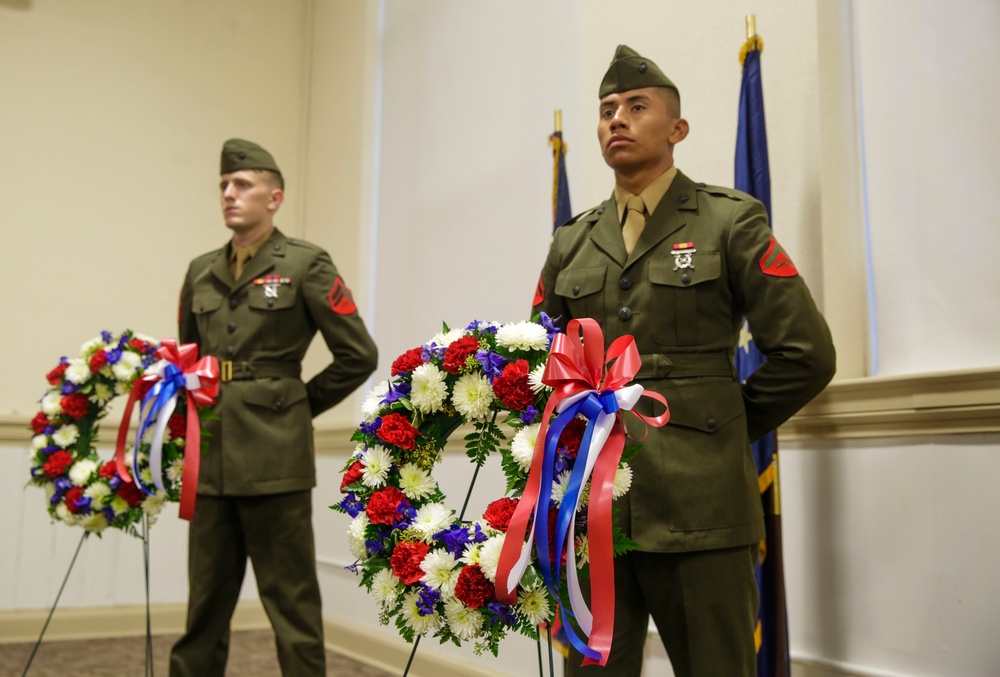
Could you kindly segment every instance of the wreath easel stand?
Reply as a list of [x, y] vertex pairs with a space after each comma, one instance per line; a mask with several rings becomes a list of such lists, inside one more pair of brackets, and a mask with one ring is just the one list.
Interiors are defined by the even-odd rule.
[[[141, 532], [144, 562], [146, 626], [145, 637], [145, 677], [153, 677], [154, 671], [152, 646], [149, 565], [150, 561], [149, 538], [149, 516], [144, 514], [141, 521], [142, 527]], [[83, 545], [90, 534], [90, 531], [84, 531], [78, 544], [54, 601], [22, 672], [22, 677], [26, 677], [43, 640], [51, 620], [58, 606], [59, 602]]]

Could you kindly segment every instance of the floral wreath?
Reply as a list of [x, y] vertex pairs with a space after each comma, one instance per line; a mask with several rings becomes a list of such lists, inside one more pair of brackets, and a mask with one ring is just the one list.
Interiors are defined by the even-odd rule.
[[[180, 403], [165, 418], [163, 440], [154, 456], [158, 467], [149, 467], [155, 432], [149, 428], [150, 435], [140, 435], [132, 461], [132, 473], [139, 481], [133, 481], [119, 458], [103, 462], [94, 446], [100, 421], [106, 416], [108, 403], [117, 396], [126, 394], [145, 395], [162, 376], [152, 374], [164, 360], [164, 349], [170, 342], [160, 345], [153, 339], [127, 330], [116, 336], [107, 331], [83, 344], [77, 357], [64, 357], [46, 376], [50, 386], [40, 401], [40, 410], [32, 420], [30, 484], [46, 490], [48, 512], [54, 519], [98, 534], [110, 526], [138, 536], [136, 525], [145, 515], [154, 522], [165, 502], [181, 500], [186, 442], [192, 431], [188, 426], [190, 408]], [[122, 421], [122, 433], [127, 429], [128, 417]], [[119, 448], [125, 445], [121, 434]]]
[[[361, 574], [360, 582], [379, 604], [382, 625], [393, 619], [402, 637], [412, 643], [416, 636], [431, 634], [444, 642], [474, 641], [477, 654], [487, 649], [496, 656], [499, 642], [511, 629], [536, 640], [538, 624], [553, 620], [557, 604], [567, 603], [564, 592], [555, 600], [534, 562], [528, 565], [513, 594], [498, 596], [498, 572], [505, 535], [526, 486], [543, 417], [552, 389], [541, 381], [557, 329], [544, 313], [537, 321], [505, 324], [475, 321], [463, 329], [450, 330], [447, 326], [427, 343], [404, 353], [392, 363], [391, 378], [376, 385], [361, 406], [364, 420], [351, 439], [359, 443], [345, 467], [340, 489], [347, 497], [332, 507], [353, 517], [348, 532], [351, 552], [357, 560], [350, 568]], [[431, 474], [451, 433], [464, 424], [473, 428], [465, 438], [467, 455], [479, 467], [492, 452], [499, 452], [507, 483], [506, 496], [491, 502], [480, 520], [464, 521], [445, 505], [446, 498]], [[558, 436], [551, 503], [557, 506], [564, 496], [588, 421], [574, 417]], [[585, 569], [588, 561], [587, 512], [575, 512], [576, 532], [572, 545], [577, 567]], [[627, 493], [633, 477], [628, 463], [640, 446], [629, 445], [614, 473], [613, 494], [615, 499]], [[616, 557], [638, 546], [615, 528], [612, 543]], [[566, 552], [555, 563], [565, 571]], [[582, 505], [586, 504], [589, 483], [583, 490]], [[551, 525], [557, 513], [549, 511]]]

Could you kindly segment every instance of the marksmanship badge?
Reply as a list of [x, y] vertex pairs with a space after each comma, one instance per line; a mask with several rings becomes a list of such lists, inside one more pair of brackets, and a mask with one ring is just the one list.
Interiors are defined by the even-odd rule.
[[687, 268], [694, 269], [693, 254], [697, 251], [691, 241], [684, 243], [677, 243], [673, 245], [673, 251], [671, 252], [675, 259], [675, 265], [673, 270], [685, 269]]

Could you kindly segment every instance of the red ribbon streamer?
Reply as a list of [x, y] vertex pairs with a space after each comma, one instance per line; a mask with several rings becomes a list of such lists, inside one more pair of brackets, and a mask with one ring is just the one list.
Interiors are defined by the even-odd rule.
[[[613, 341], [605, 357], [603, 333], [596, 320], [585, 318], [570, 320], [565, 334], [556, 334], [541, 382], [554, 388], [545, 408], [525, 489], [509, 524], [498, 565], [496, 592], [499, 601], [506, 604], [516, 604], [516, 591], [507, 587], [508, 579], [521, 554], [530, 521], [539, 497], [546, 432], [555, 409], [562, 400], [586, 391], [615, 391], [629, 383], [639, 370], [641, 360], [632, 335], [622, 336]], [[600, 662], [585, 658], [583, 665], [596, 664], [605, 665], [609, 656], [614, 624], [615, 596], [613, 567], [612, 504], [613, 481], [624, 446], [625, 434], [620, 412], [593, 471], [588, 516], [589, 549], [591, 566], [591, 597], [593, 620], [588, 646], [601, 654]], [[661, 427], [669, 421], [669, 407], [661, 394], [647, 391], [641, 394], [663, 404], [666, 410], [660, 416], [648, 417], [632, 412], [648, 426]]]
[[[185, 398], [187, 405], [186, 438], [179, 515], [183, 519], [192, 521], [194, 513], [200, 463], [200, 423], [196, 408], [213, 405], [219, 393], [219, 361], [213, 356], [198, 357], [198, 345], [193, 343], [178, 345], [174, 339], [165, 339], [153, 354], [156, 358], [170, 362], [176, 366], [187, 376], [192, 374], [197, 376], [201, 386], [195, 389], [185, 389]], [[118, 434], [115, 459], [118, 474], [124, 483], [133, 481], [125, 462], [125, 450], [129, 424], [136, 401], [142, 398], [160, 377], [153, 373], [137, 379], [130, 392]]]

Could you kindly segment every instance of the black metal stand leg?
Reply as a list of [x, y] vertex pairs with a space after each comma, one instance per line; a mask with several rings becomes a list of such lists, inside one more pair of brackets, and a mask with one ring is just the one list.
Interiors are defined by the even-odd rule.
[[32, 663], [56, 608], [58, 604], [75, 562], [85, 540], [89, 535], [90, 532], [84, 531], [56, 597], [56, 598], [44, 624], [38, 639], [35, 644], [22, 673], [22, 677], [26, 676]]
[[145, 583], [146, 615], [146, 652], [145, 671], [146, 677], [154, 677], [151, 625], [150, 600], [150, 561], [149, 538], [149, 519], [148, 515], [144, 514], [142, 520], [142, 530], [144, 561]]
[[[541, 634], [539, 633], [536, 643], [538, 658], [539, 673], [539, 677], [544, 677], [543, 660], [542, 656], [541, 639]], [[551, 646], [550, 649], [551, 652]]]
[[549, 669], [549, 673], [550, 677], [554, 677], [554, 671], [553, 648], [552, 643], [551, 624], [546, 624], [547, 638], [548, 647]]
[[407, 677], [410, 668], [418, 647], [421, 637], [419, 634], [415, 639], [412, 650], [405, 668], [402, 677]]

